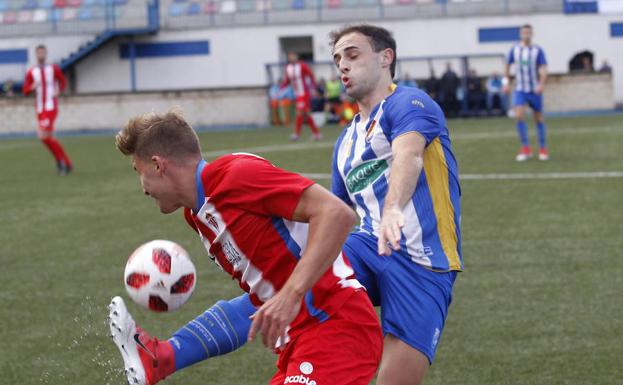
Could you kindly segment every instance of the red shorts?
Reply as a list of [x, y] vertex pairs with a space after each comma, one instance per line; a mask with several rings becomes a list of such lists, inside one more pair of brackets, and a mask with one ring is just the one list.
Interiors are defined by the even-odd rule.
[[43, 131], [50, 132], [54, 130], [54, 124], [57, 116], [58, 110], [52, 110], [50, 111], [44, 111], [37, 114], [39, 130]]
[[307, 95], [305, 96], [297, 96], [296, 99], [296, 110], [299, 111], [309, 111], [311, 108], [311, 97]]
[[377, 316], [365, 291], [358, 291], [350, 298], [337, 313], [331, 316], [328, 320], [305, 331], [288, 344], [285, 350], [281, 352], [277, 364], [278, 369], [269, 385], [295, 384], [316, 385], [367, 385], [373, 378], [381, 359], [383, 342], [382, 334]]

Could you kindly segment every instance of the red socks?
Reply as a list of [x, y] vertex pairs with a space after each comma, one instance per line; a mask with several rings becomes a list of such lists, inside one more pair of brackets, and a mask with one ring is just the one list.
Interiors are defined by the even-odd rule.
[[71, 161], [65, 152], [62, 146], [56, 139], [51, 137], [40, 139], [43, 143], [48, 149], [52, 154], [58, 163], [62, 162], [68, 166], [73, 166]]
[[[296, 116], [295, 125], [295, 129], [294, 133], [296, 136], [300, 136], [304, 117], [304, 115], [300, 114]], [[318, 135], [319, 131], [314, 122], [310, 114], [307, 114], [306, 117], [305, 122], [310, 126], [311, 130], [314, 135]]]
[[319, 133], [319, 131], [315, 124], [313, 119], [311, 115], [308, 114], [307, 117], [307, 122], [310, 127], [312, 132], [314, 135], [318, 135]]

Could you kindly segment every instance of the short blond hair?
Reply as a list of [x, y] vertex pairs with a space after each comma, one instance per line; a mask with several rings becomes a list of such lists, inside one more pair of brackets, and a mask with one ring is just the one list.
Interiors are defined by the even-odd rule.
[[185, 121], [180, 110], [175, 108], [162, 115], [154, 112], [148, 113], [132, 118], [116, 136], [116, 147], [125, 155], [134, 155], [142, 159], [147, 159], [154, 155], [175, 159], [182, 159], [190, 157], [201, 157], [201, 151], [197, 135], [190, 125]]

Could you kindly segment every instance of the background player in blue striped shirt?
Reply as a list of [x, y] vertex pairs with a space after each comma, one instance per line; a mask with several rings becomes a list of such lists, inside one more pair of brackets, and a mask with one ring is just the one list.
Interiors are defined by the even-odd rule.
[[533, 29], [531, 25], [527, 24], [520, 28], [520, 42], [512, 47], [508, 55], [505, 69], [504, 88], [506, 93], [510, 91], [509, 83], [510, 69], [514, 64], [516, 85], [513, 96], [515, 117], [518, 134], [521, 142], [521, 148], [516, 157], [516, 161], [527, 161], [533, 154], [529, 144], [527, 125], [525, 121], [525, 106], [528, 105], [533, 111], [539, 143], [539, 160], [545, 161], [549, 159], [546, 140], [546, 129], [543, 117], [543, 93], [547, 76], [547, 63], [543, 49], [537, 45], [532, 44]]

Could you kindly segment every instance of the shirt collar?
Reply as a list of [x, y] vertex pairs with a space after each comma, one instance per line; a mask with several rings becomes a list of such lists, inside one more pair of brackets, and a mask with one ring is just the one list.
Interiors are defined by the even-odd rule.
[[205, 190], [203, 185], [202, 174], [204, 168], [207, 164], [206, 160], [201, 159], [197, 166], [195, 174], [196, 178], [197, 199], [196, 206], [197, 207], [193, 210], [196, 215], [199, 211], [203, 205], [205, 197]]

